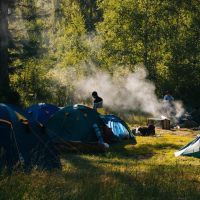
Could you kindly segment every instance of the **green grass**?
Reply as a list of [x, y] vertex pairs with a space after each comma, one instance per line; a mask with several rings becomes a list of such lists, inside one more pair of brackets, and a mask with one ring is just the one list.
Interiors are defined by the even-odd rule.
[[187, 130], [173, 132], [159, 131], [158, 137], [137, 137], [138, 144], [134, 146], [130, 144], [130, 141], [123, 141], [122, 143], [113, 145], [108, 153], [95, 155], [83, 154], [63, 154], [62, 159], [63, 171], [45, 172], [33, 171], [29, 174], [15, 173], [11, 176], [0, 175], [0, 199], [82, 199], [113, 199], [121, 200], [128, 199], [153, 199], [193, 199], [200, 199], [200, 160], [188, 157], [174, 157], [174, 152], [194, 138], [195, 134]]

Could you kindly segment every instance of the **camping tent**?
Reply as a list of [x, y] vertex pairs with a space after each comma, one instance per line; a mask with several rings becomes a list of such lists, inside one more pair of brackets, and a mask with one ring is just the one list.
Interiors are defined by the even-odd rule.
[[67, 145], [72, 146], [79, 144], [82, 146], [87, 144], [88, 145], [98, 146], [105, 147], [105, 143], [104, 143], [101, 130], [101, 126], [105, 126], [104, 122], [103, 122], [99, 116], [99, 115], [95, 110], [85, 106], [81, 105], [74, 105], [76, 106], [72, 106], [66, 107], [57, 112], [52, 118], [50, 118], [47, 124], [47, 131], [50, 136], [56, 144], [65, 144], [65, 145], [67, 149]]
[[33, 167], [37, 167], [42, 169], [46, 169], [59, 168], [60, 166], [60, 161], [58, 157], [54, 147], [47, 134], [45, 134], [41, 127], [28, 116], [25, 115], [21, 109], [13, 106], [9, 106], [4, 104], [0, 104], [0, 167], [2, 168], [6, 167], [10, 171], [15, 167], [19, 165], [24, 167], [24, 169], [29, 169]]
[[175, 156], [181, 156], [179, 155], [188, 156], [199, 158], [200, 158], [200, 135], [198, 135], [195, 139], [188, 144], [182, 148], [177, 152], [175, 152]]
[[116, 136], [121, 139], [126, 139], [124, 138], [130, 139], [128, 138], [133, 138], [135, 141], [136, 142], [135, 138], [133, 134], [126, 123], [121, 119], [118, 117], [114, 115], [103, 115], [101, 116], [104, 121], [109, 128], [111, 128], [115, 136]]
[[31, 106], [26, 109], [26, 113], [27, 113], [38, 122], [42, 125], [45, 126], [50, 117], [51, 117], [60, 109], [56, 106], [51, 104], [42, 103], [38, 103], [40, 104], [35, 104]]

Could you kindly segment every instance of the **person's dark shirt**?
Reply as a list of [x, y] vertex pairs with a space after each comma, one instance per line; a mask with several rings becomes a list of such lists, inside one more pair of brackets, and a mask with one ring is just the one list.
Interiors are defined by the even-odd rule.
[[94, 102], [93, 107], [95, 109], [104, 107], [103, 106], [103, 99], [101, 97], [97, 96], [94, 100], [93, 104]]

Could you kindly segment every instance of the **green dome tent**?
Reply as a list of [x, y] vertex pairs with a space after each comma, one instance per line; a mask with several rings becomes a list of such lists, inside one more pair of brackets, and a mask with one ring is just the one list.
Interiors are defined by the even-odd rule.
[[101, 127], [105, 125], [99, 115], [95, 110], [85, 106], [81, 105], [72, 106], [66, 107], [57, 112], [52, 118], [50, 118], [47, 124], [47, 129], [48, 134], [56, 144], [70, 150], [74, 148], [75, 150], [80, 151], [88, 151], [85, 149], [92, 150], [99, 151], [104, 150], [108, 146], [104, 143], [102, 134]]

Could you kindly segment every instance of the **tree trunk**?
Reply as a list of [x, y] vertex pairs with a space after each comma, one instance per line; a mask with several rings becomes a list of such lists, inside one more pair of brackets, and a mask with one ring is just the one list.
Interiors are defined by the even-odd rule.
[[6, 0], [0, 0], [0, 96], [5, 95], [9, 89], [9, 82], [8, 65], [8, 1]]

